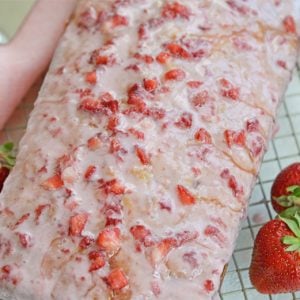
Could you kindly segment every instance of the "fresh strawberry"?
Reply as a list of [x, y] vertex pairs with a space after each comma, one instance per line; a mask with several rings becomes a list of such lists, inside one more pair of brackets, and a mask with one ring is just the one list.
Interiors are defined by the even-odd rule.
[[117, 228], [107, 228], [100, 232], [97, 239], [97, 243], [100, 248], [106, 251], [111, 252], [116, 252], [119, 250], [120, 246], [120, 230]]
[[285, 17], [283, 21], [283, 24], [286, 32], [289, 33], [296, 33], [296, 25], [295, 21], [293, 17], [289, 15], [290, 16]]
[[2, 145], [0, 145], [0, 191], [1, 193], [4, 183], [10, 172], [10, 170], [15, 164], [15, 156], [12, 154], [14, 146], [13, 143], [12, 143], [9, 142]]
[[252, 258], [250, 269], [250, 278], [253, 285], [260, 293], [271, 294], [295, 292], [300, 290], [300, 270], [299, 266], [300, 262], [300, 215], [298, 213], [286, 216], [275, 220], [271, 220], [260, 229], [256, 238]]
[[115, 268], [117, 269], [112, 270], [106, 279], [109, 286], [114, 290], [120, 290], [126, 286], [128, 285], [128, 280], [123, 270], [119, 268]]
[[10, 172], [10, 170], [6, 167], [2, 166], [1, 168], [0, 166], [0, 192], [1, 192], [5, 181], [8, 176]]
[[69, 234], [72, 236], [80, 236], [87, 222], [88, 218], [88, 214], [84, 213], [80, 213], [82, 214], [77, 214], [71, 217], [69, 221]]
[[93, 251], [89, 253], [89, 259], [91, 262], [89, 269], [89, 272], [92, 272], [101, 268], [105, 265], [105, 258], [104, 254], [98, 251]]
[[169, 53], [165, 52], [161, 52], [161, 54], [160, 52], [156, 58], [157, 61], [161, 64], [165, 64], [167, 62], [171, 55]]
[[199, 141], [199, 142], [207, 144], [211, 144], [212, 143], [212, 139], [210, 133], [203, 128], [200, 128], [195, 134], [194, 136], [195, 140]]
[[92, 84], [96, 84], [97, 80], [97, 76], [95, 71], [91, 71], [93, 72], [88, 72], [85, 76], [85, 81], [88, 83]]
[[287, 208], [295, 205], [300, 207], [300, 163], [294, 163], [281, 171], [277, 176], [272, 186], [271, 191], [271, 197], [272, 205], [275, 211], [279, 213]]
[[135, 225], [130, 228], [130, 231], [133, 236], [135, 240], [142, 242], [144, 241], [147, 236], [151, 235], [151, 234], [150, 230], [145, 227], [146, 226], [140, 225]]
[[165, 73], [165, 80], [168, 80], [181, 81], [186, 77], [186, 73], [183, 70], [179, 69], [173, 69]]
[[196, 203], [196, 199], [195, 198], [184, 186], [180, 185], [178, 185], [177, 188], [177, 193], [180, 200], [182, 204], [187, 205], [192, 205]]

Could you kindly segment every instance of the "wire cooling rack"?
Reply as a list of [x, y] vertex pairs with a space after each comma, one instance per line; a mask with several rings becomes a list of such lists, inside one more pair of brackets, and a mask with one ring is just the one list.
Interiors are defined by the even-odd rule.
[[[235, 251], [229, 264], [227, 272], [220, 290], [220, 298], [223, 300], [263, 300], [267, 299], [278, 300], [285, 300], [300, 299], [300, 292], [293, 294], [284, 294], [272, 296], [259, 294], [251, 285], [248, 274], [248, 270], [251, 259], [254, 238], [261, 226], [269, 220], [274, 218], [275, 214], [270, 204], [270, 189], [275, 176], [283, 168], [293, 162], [300, 161], [300, 68], [298, 67], [295, 72], [286, 95], [284, 103], [281, 105], [278, 116], [279, 129], [274, 140], [269, 144], [269, 149], [264, 158], [258, 181], [255, 187], [250, 201], [247, 219], [243, 222], [241, 231], [237, 242]], [[26, 97], [7, 124], [6, 128], [0, 132], [0, 143], [8, 140], [12, 141], [17, 145], [25, 130], [29, 114], [33, 106], [33, 100], [36, 96], [39, 85], [38, 82], [35, 87]]]

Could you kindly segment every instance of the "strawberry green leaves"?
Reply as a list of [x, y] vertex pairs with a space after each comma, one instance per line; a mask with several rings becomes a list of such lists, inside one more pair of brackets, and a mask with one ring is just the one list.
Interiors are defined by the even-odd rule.
[[296, 251], [300, 251], [300, 216], [298, 212], [296, 212], [293, 216], [289, 216], [285, 217], [280, 216], [279, 218], [285, 223], [295, 236], [284, 236], [282, 239], [283, 244], [287, 245], [288, 246], [285, 250], [288, 252]]
[[7, 142], [7, 143], [0, 145], [0, 163], [4, 166], [9, 168], [10, 170], [15, 164], [16, 158], [14, 154], [13, 155], [14, 145], [12, 142]]
[[292, 185], [294, 186], [287, 187], [286, 190], [288, 194], [289, 195], [284, 195], [276, 198], [275, 201], [283, 207], [290, 207], [294, 205], [296, 205], [300, 206], [300, 186], [298, 185]]

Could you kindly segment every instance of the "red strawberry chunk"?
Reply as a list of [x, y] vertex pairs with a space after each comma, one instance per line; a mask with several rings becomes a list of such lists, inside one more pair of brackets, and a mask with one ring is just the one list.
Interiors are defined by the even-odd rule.
[[29, 218], [30, 214], [31, 213], [27, 213], [22, 216], [21, 217], [16, 223], [15, 226], [17, 226], [21, 224], [27, 220]]
[[98, 251], [93, 251], [89, 253], [89, 259], [91, 262], [89, 269], [89, 272], [92, 272], [97, 270], [101, 268], [105, 265], [105, 259], [104, 254]]
[[192, 205], [196, 203], [196, 199], [195, 198], [185, 187], [181, 185], [177, 185], [177, 193], [180, 200], [182, 204], [187, 205]]
[[207, 132], [204, 128], [200, 128], [195, 134], [194, 136], [195, 140], [199, 141], [206, 144], [210, 144], [212, 143], [212, 139], [211, 136], [208, 131]]
[[224, 133], [225, 140], [228, 146], [231, 147], [235, 144], [236, 145], [241, 146], [245, 146], [246, 140], [245, 131], [243, 130], [237, 131], [229, 130], [225, 130]]
[[32, 246], [32, 239], [30, 235], [23, 233], [25, 234], [21, 233], [17, 233], [18, 237], [19, 237], [19, 241], [22, 247], [24, 248], [28, 248]]
[[80, 213], [82, 214], [77, 214], [71, 217], [69, 221], [69, 235], [74, 236], [80, 236], [87, 222], [88, 218], [88, 214], [86, 213]]
[[87, 98], [83, 100], [80, 105], [79, 108], [84, 111], [95, 113], [99, 112], [103, 109], [103, 105], [101, 100], [97, 99], [89, 98]]
[[140, 131], [133, 128], [129, 128], [128, 131], [130, 133], [138, 139], [143, 140], [144, 140], [144, 133]]
[[152, 56], [145, 54], [136, 53], [134, 56], [135, 58], [144, 62], [147, 64], [150, 64], [154, 62], [154, 58]]
[[259, 121], [256, 119], [250, 119], [252, 120], [247, 120], [246, 124], [246, 128], [248, 132], [255, 132], [259, 130]]
[[192, 101], [193, 105], [197, 107], [201, 107], [206, 104], [209, 100], [209, 95], [207, 91], [205, 90], [203, 91], [202, 91], [198, 93], [194, 96], [193, 95]]
[[121, 144], [120, 144], [119, 140], [115, 139], [112, 139], [111, 143], [110, 144], [110, 153], [115, 153], [121, 150], [122, 148]]
[[127, 26], [128, 25], [128, 21], [126, 17], [124, 16], [120, 16], [122, 15], [115, 14], [112, 18], [113, 27], [123, 26]]
[[94, 165], [90, 165], [87, 169], [85, 173], [84, 177], [86, 180], [90, 180], [93, 175], [94, 175], [96, 171], [96, 167]]
[[152, 249], [151, 254], [151, 261], [153, 265], [155, 265], [161, 262], [172, 249], [173, 247], [174, 249], [177, 245], [176, 239], [172, 238], [166, 238], [160, 242]]
[[101, 147], [102, 143], [100, 138], [96, 136], [91, 138], [87, 141], [88, 148], [93, 151], [99, 149]]
[[116, 268], [111, 271], [107, 278], [107, 282], [111, 289], [116, 290], [120, 290], [128, 285], [128, 280], [123, 270], [119, 268]]
[[296, 33], [296, 25], [295, 21], [293, 17], [289, 15], [290, 16], [286, 16], [283, 21], [283, 25], [285, 29], [286, 32], [289, 33]]
[[115, 227], [116, 228], [108, 228], [99, 233], [97, 240], [97, 245], [102, 249], [108, 252], [114, 252], [118, 251], [121, 245], [120, 236], [120, 232], [119, 228]]
[[158, 86], [158, 83], [156, 79], [144, 79], [143, 84], [144, 84], [144, 88], [149, 92], [154, 92]]
[[206, 280], [204, 283], [204, 287], [207, 293], [209, 293], [213, 291], [214, 289], [214, 283], [210, 280]]
[[190, 53], [184, 49], [184, 48], [179, 45], [175, 43], [171, 43], [166, 46], [166, 47], [169, 52], [173, 55], [180, 58], [186, 59], [190, 58]]
[[97, 80], [97, 76], [95, 71], [91, 71], [93, 72], [88, 72], [85, 76], [85, 81], [88, 83], [92, 84], [96, 84]]
[[54, 175], [54, 176], [48, 179], [41, 184], [42, 187], [48, 190], [56, 190], [62, 188], [64, 185], [64, 183], [59, 175]]
[[188, 19], [191, 14], [189, 8], [177, 2], [173, 2], [175, 3], [168, 3], [163, 7], [162, 12], [162, 16], [169, 19], [173, 19], [178, 17], [186, 19]]
[[186, 73], [183, 70], [179, 69], [173, 69], [165, 73], [165, 80], [168, 80], [181, 81], [186, 77]]
[[146, 152], [141, 148], [137, 146], [135, 148], [136, 154], [142, 164], [146, 165], [150, 163], [150, 159], [148, 154], [146, 154]]
[[84, 237], [83, 237], [79, 244], [79, 247], [82, 249], [86, 249], [90, 246], [95, 242], [94, 239], [91, 238], [87, 236], [86, 236]]
[[48, 207], [49, 209], [50, 205], [48, 204], [45, 204], [37, 206], [37, 208], [35, 210], [35, 222], [38, 222], [40, 216], [44, 210], [45, 209]]
[[192, 125], [193, 117], [191, 113], [186, 112], [182, 114], [180, 118], [180, 119], [174, 124], [178, 127], [182, 129], [190, 128]]
[[119, 125], [119, 118], [117, 116], [114, 116], [110, 117], [108, 121], [107, 128], [108, 130], [115, 131], [117, 126]]
[[170, 58], [170, 54], [166, 52], [161, 52], [161, 54], [160, 52], [156, 58], [157, 61], [161, 64], [165, 64], [168, 60]]
[[199, 88], [203, 83], [200, 81], [188, 81], [187, 84], [190, 88]]
[[144, 226], [142, 225], [135, 225], [130, 228], [130, 231], [134, 238], [138, 241], [143, 242], [147, 236], [151, 235], [151, 231]]
[[222, 90], [222, 96], [229, 98], [231, 98], [233, 100], [237, 100], [239, 97], [239, 88], [231, 88], [228, 90]]
[[106, 194], [109, 194], [120, 195], [125, 193], [125, 187], [119, 182], [115, 179], [108, 181], [101, 187], [103, 187]]

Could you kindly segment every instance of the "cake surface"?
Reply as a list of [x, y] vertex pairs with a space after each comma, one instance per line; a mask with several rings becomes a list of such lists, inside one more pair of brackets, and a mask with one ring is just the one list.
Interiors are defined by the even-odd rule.
[[74, 15], [61, 41], [32, 112], [25, 135], [22, 139], [16, 165], [0, 197], [0, 298], [24, 300], [129, 299], [139, 300], [146, 299], [216, 299], [222, 272], [232, 253], [241, 222], [246, 213], [248, 200], [257, 176], [262, 158], [275, 127], [276, 112], [291, 76], [297, 56], [298, 42], [294, 1], [264, 0], [242, 1], [204, 1], [91, 0], [80, 1]]

